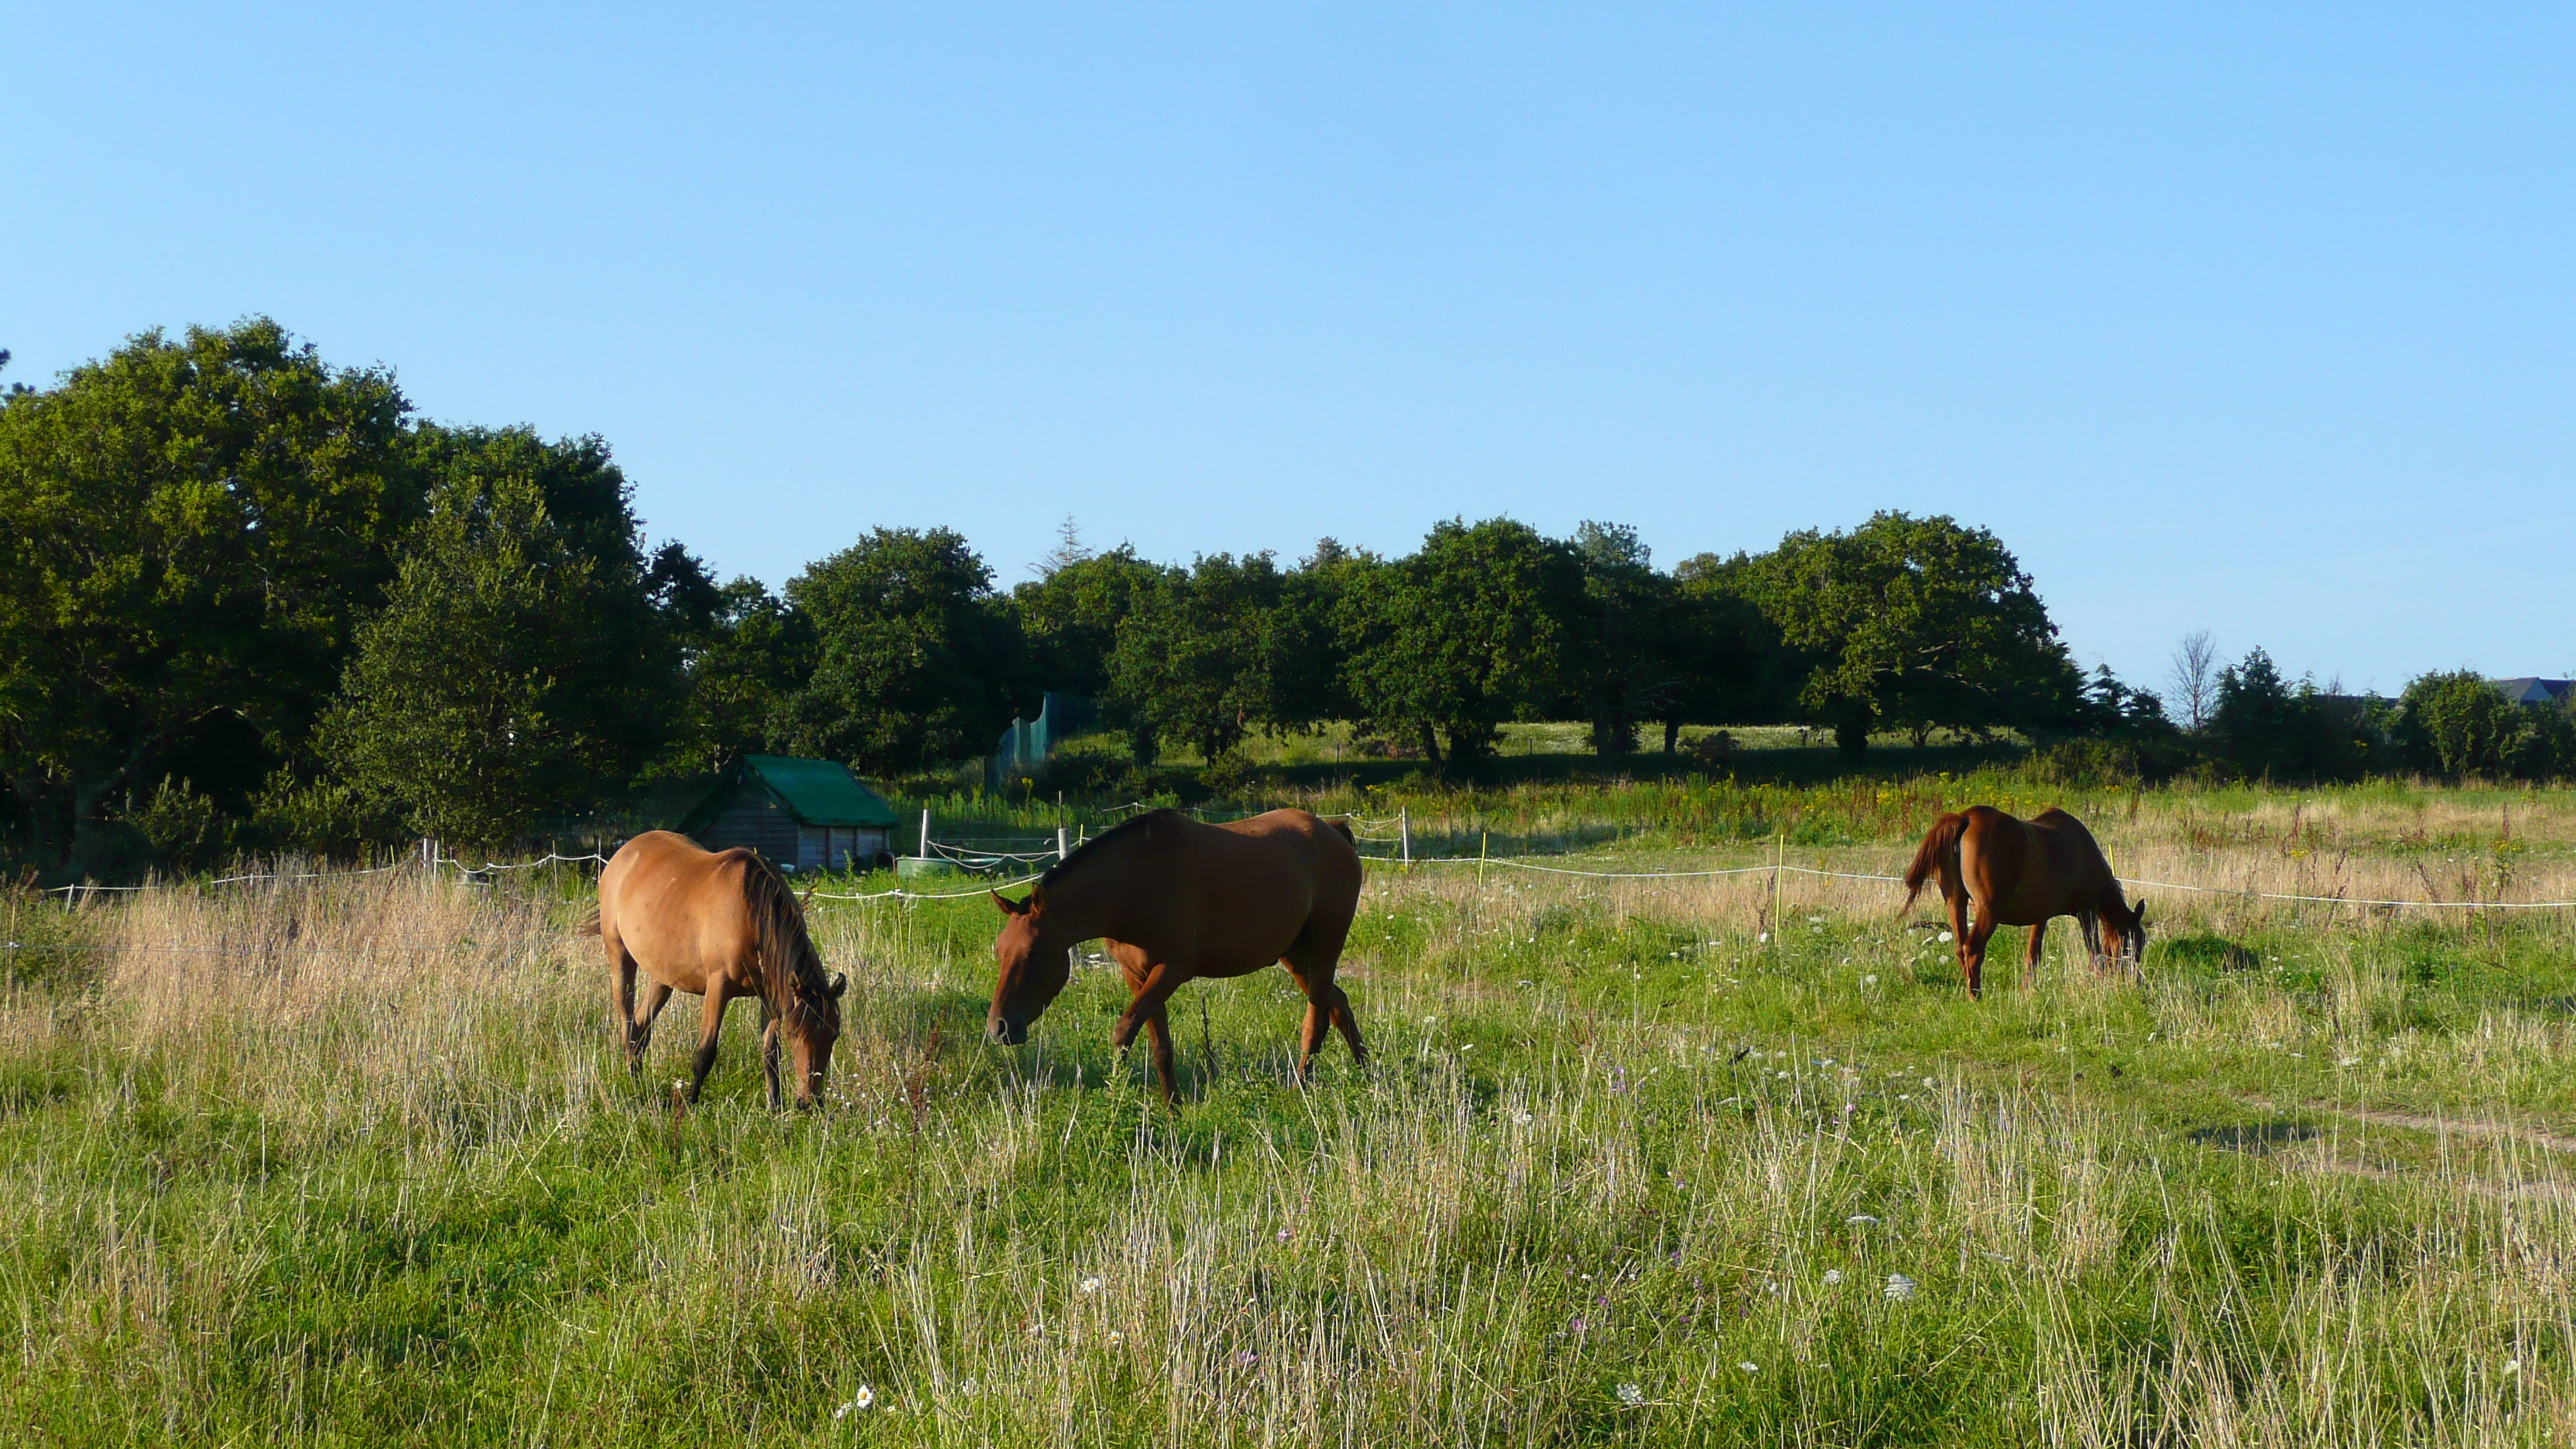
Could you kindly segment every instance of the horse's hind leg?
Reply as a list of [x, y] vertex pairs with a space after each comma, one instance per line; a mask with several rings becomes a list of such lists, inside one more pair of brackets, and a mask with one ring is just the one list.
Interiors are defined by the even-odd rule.
[[627, 1032], [630, 1072], [641, 1073], [656, 1021], [672, 995], [673, 988], [657, 980], [646, 983], [642, 1000], [637, 1006], [628, 1024]]
[[626, 1050], [631, 1070], [641, 1070], [635, 1028], [635, 985], [638, 969], [633, 957], [624, 951], [621, 940], [611, 931], [603, 931], [603, 943], [611, 969], [612, 1019]]
[[1963, 950], [1962, 955], [1964, 974], [1971, 999], [1980, 999], [1982, 992], [1982, 969], [1989, 941], [1997, 925], [1981, 910], [1969, 933], [1962, 938]]
[[1177, 1103], [1176, 1061], [1167, 1009], [1158, 1006], [1143, 1022], [1150, 1039], [1151, 1052], [1162, 1096], [1167, 1107]]
[[1954, 945], [1954, 956], [1963, 973], [1973, 979], [1970, 970], [1971, 937], [1967, 913], [1969, 902], [1967, 895], [1962, 891], [1944, 894]]
[[1350, 921], [1345, 917], [1337, 924], [1313, 919], [1281, 959], [1309, 1000], [1301, 1037], [1301, 1056], [1296, 1077], [1302, 1085], [1310, 1076], [1312, 1063], [1323, 1042], [1327, 1025], [1340, 1031], [1357, 1065], [1366, 1065], [1366, 1051], [1349, 999], [1333, 978], [1346, 940]]
[[2035, 987], [2043, 950], [2043, 944], [2048, 925], [2045, 919], [2030, 927], [2025, 966], [2024, 990], [2029, 991]]

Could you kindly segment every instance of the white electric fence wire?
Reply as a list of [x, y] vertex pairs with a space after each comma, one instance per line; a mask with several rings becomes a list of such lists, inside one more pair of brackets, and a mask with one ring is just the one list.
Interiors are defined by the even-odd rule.
[[[1902, 884], [1902, 877], [1780, 864], [1693, 871], [1595, 871], [1543, 865], [1501, 857], [1417, 857], [1413, 863], [1492, 867], [1579, 878], [1615, 880], [1702, 879], [1775, 873]], [[2527, 910], [2576, 908], [2576, 901], [2430, 901], [2266, 892], [2121, 877], [2126, 886], [2287, 902], [2422, 909]], [[579, 855], [552, 853], [532, 861], [509, 863], [487, 861], [478, 867], [440, 853], [430, 868], [454, 867], [468, 876], [560, 864], [607, 863], [607, 857], [596, 852]], [[962, 892], [928, 893], [897, 889], [875, 893], [816, 893], [815, 899], [842, 901], [963, 899], [1036, 881], [1039, 873], [1021, 879]], [[331, 872], [244, 873], [212, 879], [199, 884], [213, 886], [272, 880], [286, 881], [369, 876], [407, 868], [409, 861], [372, 868]], [[941, 858], [983, 869], [1008, 861], [1031, 863], [1056, 860], [1055, 851], [966, 853], [943, 841], [929, 843]], [[47, 894], [129, 893], [150, 887], [81, 884], [47, 889]], [[1358, 836], [1362, 839], [1392, 843], [1393, 837]], [[1363, 858], [1398, 863], [1393, 857], [1371, 856]], [[1138, 804], [1112, 809], [1155, 808]], [[1396, 816], [1367, 823], [1394, 823]]]

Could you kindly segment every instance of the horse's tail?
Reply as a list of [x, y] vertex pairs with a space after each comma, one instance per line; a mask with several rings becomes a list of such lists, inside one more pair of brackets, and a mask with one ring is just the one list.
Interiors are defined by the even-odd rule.
[[808, 932], [802, 906], [784, 877], [764, 858], [750, 854], [745, 861], [744, 884], [745, 906], [753, 921], [756, 965], [770, 1012], [799, 1026], [815, 1024], [838, 1025], [837, 1004], [822, 977], [819, 954]]
[[1928, 831], [1904, 877], [1909, 892], [1901, 912], [1911, 910], [1922, 889], [1939, 872], [1948, 878], [1957, 876], [1960, 843], [1969, 819], [1963, 812], [1944, 813]]
[[594, 903], [581, 919], [576, 928], [577, 935], [595, 937], [602, 935], [602, 915], [600, 907]]
[[1356, 846], [1355, 836], [1351, 826], [1347, 821], [1338, 819], [1326, 822], [1348, 843]]

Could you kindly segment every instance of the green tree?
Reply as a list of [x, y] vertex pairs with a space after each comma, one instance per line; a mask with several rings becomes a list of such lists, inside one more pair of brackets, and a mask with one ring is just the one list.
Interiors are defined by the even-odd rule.
[[774, 752], [781, 731], [779, 713], [810, 679], [819, 650], [812, 620], [753, 578], [739, 577], [712, 591], [713, 601], [700, 616], [687, 618], [680, 638], [686, 695], [671, 747], [655, 772], [669, 777], [717, 771], [741, 754]]
[[1963, 527], [1945, 515], [1922, 519], [1884, 511], [1849, 533], [1794, 532], [1756, 565], [1761, 605], [1788, 644], [1817, 656], [1798, 693], [1801, 705], [1832, 726], [1847, 757], [1861, 756], [1873, 728], [1892, 727], [1913, 733], [1918, 743], [1936, 726], [1970, 730], [2054, 724], [2073, 714], [2081, 680], [2027, 575], [1992, 532]]
[[1381, 568], [1355, 572], [1340, 604], [1346, 687], [1363, 724], [1413, 742], [1430, 759], [1454, 766], [1491, 754], [1502, 722], [1528, 714], [1563, 693], [1572, 620], [1581, 608], [1582, 576], [1569, 549], [1508, 518], [1468, 526], [1456, 519], [1436, 525], [1417, 553]]
[[2425, 673], [2409, 683], [2397, 704], [2397, 733], [2410, 763], [2432, 772], [2458, 777], [2475, 775], [2500, 778], [2525, 772], [2537, 712], [2515, 703], [2480, 673], [2463, 671]]
[[1139, 760], [1150, 760], [1160, 741], [1186, 740], [1208, 763], [1234, 751], [1254, 727], [1275, 727], [1278, 716], [1276, 647], [1281, 635], [1284, 578], [1268, 553], [1236, 558], [1226, 554], [1199, 557], [1191, 569], [1145, 595], [1120, 628], [1110, 663], [1112, 705], [1138, 727]]
[[1099, 554], [1082, 549], [1071, 537], [1041, 565], [1042, 577], [1015, 587], [1010, 602], [1028, 642], [1033, 673], [1040, 688], [1097, 698], [1108, 695], [1112, 673], [1109, 660], [1117, 645], [1118, 631], [1134, 611], [1164, 585], [1171, 571], [1140, 559], [1127, 543]]
[[1731, 557], [1703, 553], [1684, 560], [1674, 571], [1674, 587], [1658, 639], [1674, 681], [1661, 700], [1664, 752], [1674, 751], [1683, 724], [1758, 724], [1790, 719], [1811, 659], [1787, 647], [1759, 604], [1757, 566], [1752, 556], [1741, 551]]
[[624, 478], [597, 437], [548, 444], [527, 430], [423, 428], [416, 444], [423, 468], [435, 479], [429, 516], [410, 535], [385, 609], [364, 626], [338, 698], [316, 737], [334, 774], [366, 797], [392, 803], [409, 829], [460, 843], [497, 845], [515, 841], [548, 815], [584, 808], [629, 781], [655, 750], [676, 690], [676, 642], [655, 614]]
[[271, 321], [255, 318], [228, 329], [191, 329], [178, 341], [150, 331], [49, 389], [12, 398], [0, 413], [0, 642], [0, 767], [17, 793], [38, 855], [76, 859], [119, 797], [148, 795], [174, 762], [211, 731], [224, 730], [235, 777], [251, 783], [298, 749], [339, 675], [360, 617], [382, 600], [399, 534], [419, 513], [421, 487], [405, 446], [405, 401], [387, 372], [333, 368]]
[[1651, 554], [1633, 527], [1588, 521], [1579, 525], [1570, 547], [1582, 578], [1582, 608], [1575, 618], [1577, 647], [1569, 652], [1569, 681], [1590, 731], [1595, 754], [1607, 757], [1634, 752], [1641, 721], [1671, 714], [1681, 682], [1675, 626], [1679, 596], [1673, 580], [1651, 568]]
[[882, 773], [929, 768], [983, 753], [1034, 692], [1025, 688], [1025, 645], [1016, 618], [992, 590], [990, 569], [953, 530], [879, 529], [849, 548], [810, 566], [787, 586], [788, 601], [812, 620], [819, 641], [818, 660], [808, 683], [779, 710], [777, 731], [793, 751], [848, 761], [861, 769]]
[[2248, 777], [2290, 780], [2355, 778], [2365, 771], [2378, 746], [2381, 719], [2367, 704], [2322, 691], [2310, 677], [2290, 683], [2260, 647], [2220, 673], [2208, 730], [2217, 759]]

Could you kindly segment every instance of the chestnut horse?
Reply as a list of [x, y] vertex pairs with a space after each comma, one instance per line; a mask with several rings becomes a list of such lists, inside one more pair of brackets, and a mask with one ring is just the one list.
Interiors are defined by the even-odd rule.
[[[2035, 976], [2048, 920], [2061, 915], [2075, 916], [2097, 969], [2104, 959], [2103, 926], [2111, 930], [2110, 959], [2141, 963], [2145, 947], [2144, 906], [2129, 907], [2105, 856], [2082, 823], [2054, 806], [2028, 822], [1986, 805], [1940, 816], [1924, 838], [1904, 878], [1909, 890], [1904, 909], [1910, 910], [1926, 883], [1937, 874], [1970, 996], [1980, 996], [1987, 942], [1999, 925], [2029, 925], [2025, 985]], [[1973, 927], [1966, 917], [1971, 900], [1976, 908]]]
[[[693, 1104], [714, 1062], [725, 1008], [734, 996], [756, 996], [763, 1004], [764, 1071], [770, 1108], [781, 1106], [780, 1051], [782, 1037], [793, 1050], [798, 1105], [811, 1105], [824, 1080], [841, 1026], [838, 999], [848, 983], [844, 974], [825, 979], [799, 903], [777, 868], [747, 848], [708, 852], [684, 836], [658, 830], [637, 836], [620, 848], [600, 874], [598, 908], [582, 925], [583, 933], [601, 936], [611, 969], [614, 1022], [622, 1032], [630, 1071], [640, 1073], [656, 1018], [675, 990], [703, 995], [701, 1038], [686, 1096]], [[639, 970], [650, 979], [640, 1003], [634, 991]]]
[[1340, 1031], [1358, 1063], [1367, 1059], [1349, 1000], [1333, 978], [1356, 908], [1363, 875], [1349, 828], [1290, 808], [1227, 824], [1208, 825], [1172, 809], [1137, 815], [1087, 843], [1045, 873], [1024, 901], [992, 896], [1008, 919], [994, 946], [999, 969], [987, 1026], [990, 1040], [1016, 1046], [1070, 979], [1070, 950], [1083, 941], [1103, 937], [1134, 998], [1114, 1028], [1113, 1041], [1123, 1053], [1141, 1028], [1148, 1031], [1164, 1101], [1176, 1098], [1174, 1056], [1165, 1006], [1176, 989], [1192, 979], [1242, 977], [1278, 960], [1308, 998], [1297, 1079], [1305, 1081], [1329, 1024]]

